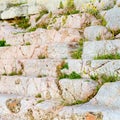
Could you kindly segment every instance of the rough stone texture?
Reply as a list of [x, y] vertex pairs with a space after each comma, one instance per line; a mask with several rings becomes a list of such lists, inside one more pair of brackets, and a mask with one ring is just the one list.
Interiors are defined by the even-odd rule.
[[82, 72], [82, 66], [83, 68], [82, 62], [83, 64], [82, 60], [77, 60], [73, 59], [75, 60], [71, 59], [67, 59], [66, 61], [65, 59], [65, 63], [67, 63], [69, 68], [67, 70], [66, 68], [61, 70], [62, 74], [63, 73], [69, 74], [73, 72], [73, 71], [79, 74]]
[[99, 10], [106, 10], [111, 8], [115, 6], [114, 5], [115, 1], [113, 0], [99, 0], [101, 1], [97, 0], [96, 0], [94, 4]]
[[[65, 25], [63, 26], [70, 28], [80, 28], [81, 26], [80, 25], [81, 21], [80, 23], [81, 18], [79, 14], [74, 14], [76, 15], [69, 15], [65, 22]], [[77, 23], [77, 24], [76, 25], [76, 23]]]
[[[97, 19], [93, 16], [87, 13], [83, 13], [82, 15], [78, 14], [76, 14], [65, 16], [65, 15], [55, 18], [55, 22], [54, 22], [48, 26], [50, 26], [50, 28], [58, 28], [58, 29], [62, 27], [65, 28], [71, 28], [78, 29], [82, 29], [89, 25], [89, 24], [93, 24], [96, 20]], [[52, 19], [51, 22], [53, 21]]]
[[8, 19], [17, 17], [24, 16], [28, 14], [27, 10], [27, 8], [28, 10], [27, 5], [23, 5], [25, 6], [13, 7], [11, 7], [11, 8], [5, 11], [1, 14], [1, 18], [4, 19]]
[[[56, 73], [56, 67], [61, 64], [62, 60], [48, 59], [36, 60], [34, 59], [30, 60], [32, 59], [28, 60], [17, 60], [9, 59], [7, 60], [4, 59], [0, 60], [0, 74], [8, 74], [6, 75], [17, 74], [15, 75], [23, 74], [25, 76], [52, 76], [50, 77], [58, 75]], [[52, 72], [51, 70], [52, 68]]]
[[119, 75], [120, 71], [120, 61], [118, 60], [69, 60], [69, 59], [64, 62], [68, 63], [68, 65], [69, 69], [65, 69], [67, 68], [61, 70], [62, 73], [70, 74], [71, 73], [74, 71], [79, 74], [82, 74], [80, 75], [84, 78], [90, 78], [90, 75], [103, 74], [111, 75], [115, 75], [115, 74]]
[[87, 79], [77, 79], [73, 80], [67, 79], [63, 79], [59, 81], [59, 83], [62, 93], [63, 98], [65, 101], [66, 102], [70, 104], [75, 102], [79, 100], [82, 101], [88, 100], [87, 99], [92, 96], [96, 93], [96, 91], [97, 83], [91, 80]]
[[82, 55], [82, 59], [95, 59], [93, 58], [99, 55], [112, 54], [120, 53], [120, 49], [119, 44], [120, 44], [120, 40], [103, 40], [105, 41], [100, 41], [86, 42], [84, 45], [83, 54]]
[[120, 116], [119, 100], [120, 98], [119, 96], [120, 82], [117, 82], [113, 83], [107, 83], [101, 87], [101, 88], [98, 93], [90, 102], [86, 103], [87, 104], [73, 106], [65, 107], [60, 111], [59, 110], [58, 116], [53, 120], [60, 120], [64, 119], [69, 120], [74, 120], [72, 119], [81, 120], [85, 119], [88, 120], [111, 120], [109, 119], [119, 120]]
[[[44, 59], [42, 60], [0, 60], [0, 74], [7, 75], [5, 74], [10, 75], [14, 74], [17, 75], [21, 75], [21, 74], [25, 76], [37, 76], [41, 77], [50, 76], [56, 77], [57, 75], [57, 66], [62, 64], [63, 60], [56, 60], [48, 59]], [[114, 74], [118, 74], [119, 76], [120, 70], [120, 66], [119, 68], [120, 61], [118, 60], [91, 60], [93, 61], [86, 60], [80, 61], [82, 60], [75, 60], [77, 61], [71, 60], [67, 60], [68, 62], [69, 69], [65, 69], [61, 70], [62, 73], [66, 73], [69, 74], [73, 72], [73, 71], [77, 73], [82, 74], [83, 77], [87, 77], [87, 78], [91, 77], [88, 75], [96, 73], [100, 74], [104, 74], [105, 73], [109, 75]], [[52, 72], [51, 70], [52, 68]]]
[[91, 27], [86, 27], [84, 31], [84, 35], [86, 39], [94, 41], [92, 40], [95, 40], [100, 39], [100, 40], [104, 39], [108, 39], [112, 38], [112, 34], [108, 31], [106, 27], [102, 26], [89, 26]]
[[[98, 88], [103, 84], [101, 79], [95, 81], [91, 80], [92, 76], [90, 75], [100, 75], [98, 74], [116, 75], [120, 76], [120, 60], [93, 60], [95, 56], [99, 55], [120, 53], [119, 26], [119, 7], [119, 0], [74, 0], [75, 6], [80, 10], [79, 14], [64, 15], [66, 9], [57, 9], [61, 0], [0, 0], [0, 18], [5, 19], [11, 19], [9, 20], [0, 20], [0, 44], [2, 44], [2, 40], [6, 40], [6, 44], [10, 44], [11, 46], [0, 47], [0, 120], [120, 120], [120, 102], [119, 94], [120, 82], [104, 84], [97, 93]], [[21, 16], [30, 17], [31, 26], [26, 29], [22, 29], [11, 26], [17, 19], [15, 18]], [[102, 19], [102, 15], [107, 20], [107, 27], [100, 25], [101, 20], [98, 18], [96, 9], [94, 5], [98, 8]], [[71, 77], [58, 80], [61, 75], [71, 75], [71, 73], [78, 74], [83, 78], [77, 79], [70, 79]], [[72, 59], [71, 54], [74, 50], [78, 49], [77, 53], [81, 54], [83, 48], [82, 60]], [[40, 14], [39, 13], [44, 7], [49, 11], [53, 11], [53, 13], [43, 15], [37, 22], [36, 19]], [[30, 32], [30, 28], [39, 27], [45, 23], [47, 28], [48, 29], [38, 28], [34, 32]], [[66, 7], [67, 0], [62, 0], [64, 6]], [[81, 42], [87, 39], [90, 41], [84, 44]], [[114, 37], [118, 39], [109, 41]], [[87, 99], [88, 103], [84, 103]], [[78, 105], [73, 104], [83, 103]], [[101, 41], [95, 41], [97, 40], [103, 40]]]
[[[75, 106], [65, 107], [58, 113], [58, 117], [54, 118], [54, 120], [64, 120], [62, 119], [71, 120], [75, 119], [78, 120], [85, 120], [83, 119], [88, 120], [111, 120], [109, 119], [119, 120], [120, 116], [120, 112], [119, 111], [120, 109], [113, 108], [104, 106], [100, 105], [102, 106], [97, 105], [85, 104], [83, 105]], [[65, 113], [67, 114], [64, 114]]]
[[119, 75], [120, 71], [120, 66], [119, 68], [120, 64], [120, 61], [118, 60], [94, 60], [90, 62], [88, 66], [87, 62], [84, 62], [84, 67], [83, 68], [86, 73], [86, 74], [90, 75], [93, 74], [91, 75], [98, 74], [102, 74], [113, 75], [117, 75], [115, 74]]
[[58, 42], [67, 42], [65, 43], [70, 42], [68, 43], [73, 42], [77, 42], [81, 37], [78, 31], [78, 30], [70, 28], [62, 28], [58, 31], [51, 29], [53, 30], [49, 30], [41, 29], [40, 28], [33, 32], [21, 33], [24, 31], [22, 30], [17, 28], [17, 29], [12, 26], [9, 24], [5, 22], [0, 25], [0, 39], [5, 39], [7, 44], [14, 45], [27, 45], [25, 44], [29, 42], [29, 43], [34, 45], [35, 44], [41, 44], [39, 45], [44, 44], [42, 45]]
[[[39, 99], [28, 98], [24, 98], [19, 96], [11, 96], [1, 95], [1, 100], [0, 104], [1, 108], [0, 109], [0, 113], [2, 113], [0, 116], [1, 118], [5, 118], [8, 120], [22, 120], [20, 119], [28, 120], [32, 118], [37, 119], [35, 120], [42, 119], [40, 120], [46, 119], [51, 120], [49, 119], [60, 120], [64, 120], [62, 119], [69, 120], [74, 120], [72, 119], [81, 120], [85, 119], [88, 120], [102, 120], [100, 119], [106, 120], [115, 119], [113, 120], [118, 120], [120, 116], [119, 100], [120, 99], [118, 95], [119, 94], [120, 82], [117, 82], [113, 83], [108, 83], [102, 86], [97, 95], [89, 102], [85, 104], [72, 106], [66, 106], [64, 107], [59, 104], [61, 104], [60, 101], [46, 101], [41, 103], [37, 103]], [[20, 109], [20, 111], [15, 114], [12, 114], [12, 111], [17, 109]], [[19, 104], [16, 103], [20, 100]], [[11, 116], [10, 118], [7, 116]]]
[[107, 26], [106, 27], [113, 31], [116, 31], [120, 29], [120, 13], [119, 15], [120, 11], [120, 8], [118, 7], [114, 7], [116, 8], [111, 9], [106, 12], [105, 16], [104, 16], [107, 22]]
[[119, 94], [120, 86], [120, 82], [118, 81], [119, 82], [108, 83], [104, 84], [101, 88], [97, 94], [90, 102], [91, 103], [100, 105], [104, 105], [113, 108], [111, 107], [118, 108], [119, 108], [120, 102], [119, 104], [120, 95], [119, 97], [120, 92]]
[[[78, 45], [77, 43], [73, 44], [61, 43], [57, 44], [59, 43], [54, 43], [50, 45], [49, 44], [47, 45], [35, 45], [21, 46], [17, 46], [1, 47], [0, 50], [0, 55], [1, 53], [0, 59], [31, 59], [29, 58], [33, 59], [32, 58], [38, 59], [53, 58], [71, 58], [71, 52], [77, 49]], [[42, 58], [42, 56], [44, 57], [46, 58]], [[62, 48], [62, 52], [61, 50]]]
[[44, 56], [48, 55], [46, 53], [46, 48], [48, 47], [42, 46], [44, 47], [37, 45], [32, 45], [34, 46], [30, 45], [32, 46], [17, 46], [3, 47], [0, 48], [0, 55], [1, 53], [0, 59], [17, 59], [22, 58], [23, 59], [34, 58], [38, 58], [39, 55], [43, 54]]
[[[62, 109], [61, 103], [60, 101], [56, 101], [50, 100], [44, 101], [40, 103], [39, 102], [40, 99], [36, 98], [28, 97], [24, 97], [12, 95], [7, 95], [1, 94], [0, 96], [1, 98], [0, 107], [1, 105], [0, 110], [0, 117], [1, 119], [12, 120], [35, 120], [33, 119], [37, 120], [40, 119], [38, 120], [43, 120], [47, 119], [48, 120], [53, 119], [54, 115], [55, 117], [55, 112], [59, 110], [61, 107]], [[13, 109], [14, 110], [16, 109], [20, 109], [17, 113], [13, 113]], [[16, 103], [19, 101], [19, 104]], [[19, 105], [21, 106], [18, 106]]]
[[0, 79], [0, 93], [5, 94], [11, 94], [25, 96], [29, 96], [39, 98], [41, 98], [45, 100], [48, 99], [58, 99], [62, 98], [60, 96], [60, 92], [57, 86], [57, 80], [56, 78], [48, 77], [39, 78], [33, 77], [29, 77], [13, 76], [2, 76]]
[[[68, 44], [70, 45], [63, 43], [64, 44], [56, 43], [55, 44], [51, 44], [51, 47], [48, 47], [48, 52], [47, 57], [50, 58], [60, 58], [58, 59], [63, 58], [67, 59], [65, 58], [71, 58], [71, 52], [76, 50], [77, 49], [79, 45], [76, 43]], [[54, 54], [53, 52], [54, 50]]]
[[[51, 0], [53, 1], [45, 0], [33, 0], [35, 1], [31, 0], [33, 1], [29, 0], [13, 0], [15, 1], [9, 0], [11, 1], [5, 0], [1, 0], [0, 3], [1, 18], [3, 19], [7, 19], [21, 16], [25, 15], [25, 16], [27, 15], [40, 13], [38, 12], [44, 8], [46, 8], [50, 11], [54, 11], [58, 9], [59, 5], [59, 4], [61, 0]], [[76, 0], [74, 1], [76, 8], [77, 6], [77, 9], [81, 8], [84, 5], [90, 2], [90, 0]], [[66, 5], [66, 0], [62, 0], [62, 1], [64, 5], [65, 7]], [[19, 12], [20, 11], [22, 12]]]

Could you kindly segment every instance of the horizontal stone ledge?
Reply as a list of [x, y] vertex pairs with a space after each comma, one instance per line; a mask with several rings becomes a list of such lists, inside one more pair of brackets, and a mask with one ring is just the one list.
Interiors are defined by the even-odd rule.
[[48, 100], [44, 101], [39, 98], [27, 97], [12, 95], [0, 94], [1, 101], [0, 104], [1, 108], [0, 106], [0, 118], [8, 120], [27, 120], [33, 118], [37, 120], [41, 119], [52, 118], [55, 114], [54, 112], [59, 110], [62, 106], [61, 101], [59, 100]]
[[57, 76], [56, 70], [58, 65], [60, 65], [62, 61], [63, 60], [57, 59], [58, 60], [54, 59], [40, 59], [42, 60], [36, 59], [28, 59], [30, 60], [24, 59], [17, 60], [13, 59], [3, 59], [1, 60], [0, 61], [0, 74], [3, 75], [12, 75], [10, 76], [16, 75], [31, 76], [50, 76], [52, 77]]
[[31, 58], [38, 59], [53, 58], [59, 59], [62, 58], [71, 58], [71, 52], [77, 49], [78, 48], [78, 44], [77, 43], [73, 44], [63, 43], [52, 43], [54, 44], [42, 45], [34, 45], [18, 46], [8, 46], [0, 47], [0, 59], [33, 59]]
[[81, 77], [86, 78], [90, 78], [91, 75], [103, 74], [110, 75], [119, 75], [120, 71], [120, 60], [82, 60], [66, 59], [68, 60], [60, 59], [24, 59], [20, 59], [14, 60], [16, 59], [11, 59], [5, 60], [7, 59], [1, 59], [0, 62], [0, 75], [15, 75], [32, 76], [40, 76], [42, 77], [47, 76], [56, 77], [58, 76], [58, 72], [69, 75], [73, 72], [74, 72], [81, 75]]
[[[75, 80], [67, 79], [61, 79], [60, 82], [57, 78], [53, 77], [44, 77], [40, 78], [34, 77], [13, 76], [1, 76], [0, 81], [0, 94], [11, 94], [23, 96], [29, 96], [37, 98], [40, 98], [44, 100], [53, 99], [59, 99], [64, 100], [65, 103], [70, 104], [71, 104], [79, 100], [83, 101], [87, 100], [90, 96], [93, 96], [96, 92], [97, 82], [94, 81], [89, 79], [73, 79]], [[78, 88], [80, 89], [77, 89]]]
[[[33, 0], [35, 1], [27, 0], [14, 0], [16, 1], [10, 0], [1, 0], [0, 3], [0, 9], [1, 7], [0, 11], [2, 12], [1, 17], [3, 19], [8, 19], [21, 16], [26, 15], [34, 14], [39, 13], [39, 11], [43, 8], [49, 9], [47, 10], [49, 11], [53, 11], [58, 10], [61, 0], [50, 0], [52, 1], [47, 0], [43, 1], [45, 0]], [[90, 0], [86, 1], [84, 1], [74, 0], [74, 3], [75, 5], [78, 9], [85, 4], [90, 2]], [[62, 0], [64, 6], [66, 6], [66, 1]], [[27, 8], [25, 9], [24, 10], [24, 5]]]
[[[89, 42], [85, 42], [83, 49], [82, 59], [88, 59], [93, 60], [91, 59], [96, 59], [100, 60], [99, 59], [99, 56], [105, 55], [108, 55], [113, 54], [113, 55], [120, 54], [120, 45], [119, 47], [120, 43], [120, 40], [118, 39], [114, 40], [108, 40], [94, 41], [90, 42], [89, 40]], [[100, 59], [106, 59], [110, 59], [110, 58], [104, 58], [105, 57], [103, 56], [103, 58], [101, 58]], [[116, 56], [116, 58], [112, 58], [112, 56], [111, 56], [111, 59], [118, 59]]]
[[16, 76], [1, 76], [0, 79], [0, 94], [12, 94], [16, 95], [32, 97], [39, 98], [44, 100], [53, 99], [61, 99], [60, 92], [59, 88], [58, 90], [57, 82], [58, 80], [56, 78], [52, 77], [41, 77], [43, 78], [35, 77], [28, 77], [20, 76], [14, 75]]
[[[66, 105], [62, 103], [64, 102], [59, 99], [55, 100], [48, 100], [42, 101], [39, 98], [27, 97], [12, 95], [0, 94], [1, 101], [0, 104], [1, 108], [0, 109], [0, 117], [6, 119], [11, 120], [16, 120], [16, 118], [19, 120], [23, 119], [27, 120], [30, 116], [31, 119], [31, 117], [37, 120], [39, 120], [39, 118], [43, 119], [50, 118], [54, 120], [63, 119], [63, 118], [66, 119], [72, 120], [74, 115], [75, 117], [75, 119], [79, 119], [83, 118], [87, 119], [89, 118], [94, 119], [92, 118], [99, 119], [104, 119], [102, 120], [111, 119], [118, 120], [118, 119], [120, 116], [119, 100], [120, 98], [119, 96], [120, 82], [115, 82], [113, 83], [107, 83], [102, 86], [95, 97], [94, 97], [88, 102], [84, 104], [65, 106]], [[11, 116], [10, 119], [9, 118], [9, 116]]]
[[6, 42], [6, 44], [15, 45], [39, 45], [37, 44], [44, 45], [54, 43], [65, 43], [78, 42], [81, 37], [81, 35], [80, 35], [78, 30], [70, 28], [62, 28], [59, 30], [58, 31], [53, 29], [52, 30], [48, 30], [40, 28], [39, 28], [35, 31], [31, 32], [27, 32], [23, 33], [23, 30], [22, 30], [18, 28], [17, 29], [7, 23], [2, 23], [0, 26], [0, 38], [2, 41], [3, 37]]

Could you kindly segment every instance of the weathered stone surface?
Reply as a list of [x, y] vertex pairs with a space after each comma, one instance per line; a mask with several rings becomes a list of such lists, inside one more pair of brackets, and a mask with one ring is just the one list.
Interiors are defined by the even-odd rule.
[[[81, 28], [80, 24], [81, 22], [81, 18], [79, 14], [74, 14], [76, 15], [69, 15], [66, 19], [65, 23], [62, 24], [66, 24], [63, 26], [70, 28]], [[64, 19], [65, 19], [65, 18], [64, 17]]]
[[33, 59], [27, 60], [17, 60], [9, 59], [7, 60], [3, 59], [1, 60], [0, 61], [0, 74], [3, 75], [1, 74], [7, 75], [5, 74], [10, 75], [21, 75], [21, 74], [25, 76], [49, 76], [53, 77], [51, 76], [56, 76], [57, 74], [56, 72], [57, 66], [61, 64], [62, 60], [48, 59], [37, 60]]
[[[60, 66], [63, 61], [61, 60], [43, 59], [44, 60], [0, 60], [0, 74], [8, 74], [8, 75], [12, 73], [18, 75], [18, 74], [22, 74], [26, 76], [55, 76], [57, 75], [56, 70], [58, 69], [56, 69], [59, 64]], [[120, 61], [118, 60], [94, 60], [90, 61], [86, 60], [87, 61], [75, 60], [77, 61], [71, 60], [67, 60], [68, 62], [69, 69], [65, 69], [61, 70], [61, 72], [69, 74], [74, 71], [74, 72], [79, 73], [85, 74], [85, 76], [89, 77], [88, 75], [96, 73], [102, 74], [105, 73], [110, 75], [111, 74], [119, 74], [120, 72], [119, 67]], [[52, 68], [52, 72], [51, 70]]]
[[79, 100], [82, 101], [84, 101], [88, 99], [96, 93], [96, 91], [97, 83], [89, 79], [77, 79], [73, 80], [69, 79], [61, 79], [59, 82], [59, 83], [62, 93], [63, 98], [65, 101], [66, 102], [70, 104], [75, 102]]
[[56, 78], [48, 77], [39, 78], [33, 77], [29, 77], [13, 76], [1, 76], [0, 81], [0, 93], [5, 94], [11, 94], [25, 96], [29, 96], [39, 98], [41, 98], [45, 100], [48, 99], [61, 99], [60, 92], [57, 86], [57, 80]]
[[28, 76], [41, 76], [39, 75], [44, 76], [54, 76], [52, 77], [57, 76], [56, 69], [57, 71], [57, 66], [61, 64], [62, 60], [56, 59], [58, 60], [52, 59], [45, 59], [41, 60], [21, 60], [21, 61], [24, 65], [24, 70], [23, 75]]
[[119, 82], [107, 83], [102, 86], [97, 94], [90, 102], [91, 103], [99, 105], [104, 105], [108, 107], [119, 108], [120, 102], [119, 104], [120, 95], [119, 97], [120, 92], [119, 94], [120, 86], [120, 82], [118, 81]]
[[91, 75], [92, 73], [92, 75], [96, 74], [100, 74], [113, 75], [119, 75], [120, 71], [120, 66], [119, 68], [120, 64], [120, 61], [118, 60], [93, 60], [93, 62], [92, 60], [88, 66], [87, 63], [84, 63], [84, 72], [85, 70], [86, 74]]
[[66, 61], [65, 59], [65, 63], [69, 64], [68, 65], [68, 69], [65, 68], [60, 71], [63, 73], [69, 74], [73, 72], [73, 71], [79, 74], [82, 72], [83, 63], [82, 60], [71, 59], [67, 59]]
[[[44, 101], [40, 103], [40, 98], [38, 99], [39, 98], [25, 97], [18, 96], [12, 95], [14, 96], [10, 95], [6, 95], [2, 94], [0, 95], [1, 99], [0, 106], [1, 106], [0, 111], [0, 117], [1, 119], [12, 120], [34, 120], [32, 119], [38, 120], [42, 120], [47, 119], [49, 120], [54, 118], [55, 114], [55, 112], [59, 110], [61, 107], [62, 109], [61, 102], [61, 101], [50, 100]], [[15, 110], [16, 110], [18, 109], [20, 110], [16, 113], [12, 112]]]
[[91, 0], [74, 0], [75, 6], [76, 4], [77, 9], [80, 9], [85, 5], [91, 2]]
[[38, 56], [42, 54], [42, 55], [46, 56], [46, 47], [45, 46], [41, 47], [43, 46], [40, 47], [39, 45], [32, 45], [34, 46], [30, 45], [32, 46], [16, 46], [2, 47], [0, 49], [0, 54], [1, 54], [0, 58], [3, 59], [17, 59], [21, 58], [25, 59], [32, 58], [38, 58]]
[[[54, 43], [56, 44], [51, 44], [50, 48], [49, 46], [48, 48], [48, 52], [47, 57], [50, 58], [60, 58], [58, 59], [63, 58], [71, 58], [71, 52], [76, 50], [77, 49], [79, 45], [76, 43], [69, 44], [69, 45], [64, 43], [60, 44], [61, 43]], [[54, 50], [54, 54], [53, 52]]]
[[114, 7], [115, 3], [115, 1], [113, 0], [99, 0], [101, 1], [97, 0], [96, 0], [94, 4], [99, 10], [106, 10], [111, 8]]
[[[59, 120], [65, 119], [72, 120], [73, 118], [77, 120], [84, 120], [82, 119], [91, 120], [111, 120], [109, 119], [119, 120], [120, 116], [119, 99], [120, 99], [119, 94], [120, 82], [117, 82], [113, 83], [108, 83], [102, 86], [100, 90], [98, 92], [96, 96], [89, 102], [85, 104], [73, 106], [65, 107], [60, 111], [59, 111], [58, 115], [54, 120]], [[67, 114], [64, 114], [65, 113]]]
[[[0, 3], [0, 8], [2, 9], [0, 9], [2, 13], [1, 14], [1, 18], [3, 19], [7, 19], [21, 16], [26, 15], [35, 14], [39, 13], [40, 10], [42, 10], [42, 8], [45, 8], [49, 10], [49, 11], [53, 11], [58, 10], [59, 6], [61, 0], [51, 0], [53, 1], [46, 0], [42, 1], [44, 0], [33, 0], [35, 1], [31, 0], [33, 1], [29, 0], [16, 0], [18, 1], [14, 0], [16, 1], [9, 0], [11, 1], [5, 0], [1, 0]], [[90, 0], [84, 0], [84, 1], [82, 0], [78, 1], [80, 0], [75, 0], [74, 3], [77, 8], [78, 9], [82, 7], [84, 5], [90, 2]], [[62, 0], [64, 6], [68, 5], [66, 4], [66, 0]], [[24, 6], [26, 6], [26, 9], [24, 9]], [[22, 12], [19, 12], [20, 11]]]
[[33, 32], [21, 33], [24, 31], [22, 30], [17, 28], [17, 29], [10, 25], [11, 24], [6, 23], [2, 23], [0, 26], [0, 40], [5, 39], [7, 44], [14, 45], [26, 45], [26, 43], [30, 43], [32, 45], [37, 44], [41, 45], [42, 43], [42, 45], [58, 42], [67, 42], [65, 43], [75, 42], [80, 41], [78, 40], [82, 37], [81, 36], [78, 31], [78, 30], [70, 28], [63, 28], [58, 31], [54, 30], [55, 29], [50, 30], [40, 29], [40, 28]]
[[[57, 44], [59, 43], [54, 43], [50, 45], [49, 44], [45, 45], [34, 45], [18, 46], [1, 47], [0, 50], [0, 55], [1, 53], [0, 59], [28, 59], [33, 58], [38, 59], [53, 58], [71, 58], [71, 52], [77, 49], [78, 48], [78, 44], [76, 43], [72, 44], [62, 43]], [[62, 52], [61, 50], [62, 48]]]
[[[83, 13], [82, 15], [78, 14], [68, 15], [69, 16], [62, 15], [64, 16], [56, 17], [54, 20], [56, 21], [54, 22], [48, 26], [50, 26], [50, 27], [58, 29], [63, 27], [64, 28], [70, 28], [79, 29], [83, 29], [90, 24], [96, 21], [96, 18], [91, 15], [87, 13]], [[53, 21], [52, 19], [51, 23]]]
[[[103, 86], [99, 91], [97, 95], [89, 102], [85, 104], [80, 105], [68, 106], [63, 107], [61, 104], [61, 102], [59, 101], [48, 100], [41, 103], [38, 103], [39, 99], [29, 98], [24, 98], [19, 96], [15, 96], [1, 95], [1, 99], [2, 101], [0, 103], [1, 108], [0, 109], [0, 113], [2, 113], [0, 116], [2, 118], [7, 118], [7, 120], [17, 120], [22, 120], [20, 119], [28, 120], [32, 118], [36, 119], [37, 120], [42, 119], [40, 120], [47, 119], [61, 120], [65, 119], [66, 120], [71, 120], [75, 119], [82, 120], [84, 119], [89, 120], [102, 120], [100, 119], [106, 120], [115, 119], [113, 120], [118, 120], [120, 116], [119, 116], [120, 111], [119, 104], [119, 98], [118, 93], [119, 95], [120, 82], [117, 82], [113, 83], [108, 83], [104, 85]], [[12, 110], [17, 110], [20, 109], [20, 111], [15, 114], [13, 114]], [[19, 104], [16, 103], [18, 102]], [[7, 117], [10, 116], [12, 117]]]
[[89, 42], [85, 42], [82, 56], [82, 59], [95, 59], [93, 58], [98, 56], [98, 55], [113, 54], [120, 53], [120, 49], [119, 44], [120, 44], [120, 40], [106, 40], [102, 41], [97, 41]]
[[115, 8], [108, 10], [105, 15], [105, 18], [107, 22], [107, 28], [108, 28], [113, 31], [116, 31], [120, 29], [120, 16], [119, 11], [120, 13], [120, 8], [119, 7], [115, 7]]
[[[75, 6], [80, 10], [79, 14], [64, 15], [65, 9], [57, 9], [61, 0], [0, 0], [0, 19], [11, 19], [7, 21], [5, 20], [0, 20], [0, 43], [1, 45], [3, 40], [6, 40], [6, 44], [10, 44], [11, 46], [0, 47], [0, 119], [3, 120], [120, 120], [119, 94], [120, 82], [104, 84], [97, 93], [98, 89], [104, 82], [99, 74], [105, 74], [111, 77], [111, 75], [116, 75], [120, 76], [120, 60], [93, 60], [97, 55], [112, 54], [120, 53], [119, 27], [119, 0], [113, 1], [115, 0], [74, 0]], [[30, 17], [31, 26], [25, 30], [12, 26], [12, 23], [15, 23], [16, 17], [20, 17], [23, 16]], [[82, 60], [71, 59], [71, 53], [77, 48], [76, 56], [82, 52]], [[44, 8], [53, 13], [43, 15], [37, 22], [36, 19], [40, 16], [40, 12]], [[44, 25], [45, 22], [47, 29], [37, 28], [41, 25]], [[63, 5], [66, 7], [68, 0], [62, 0]], [[108, 26], [102, 26], [104, 21], [104, 16]], [[79, 79], [71, 79], [80, 74]], [[81, 43], [88, 38], [89, 42]], [[93, 81], [94, 77], [98, 77], [98, 80]], [[35, 28], [37, 30], [33, 31], [29, 28]], [[101, 19], [96, 16], [100, 13]], [[87, 99], [90, 102], [84, 103]], [[109, 40], [114, 38], [118, 40]], [[78, 105], [73, 104], [85, 103]], [[81, 49], [83, 44], [83, 52]], [[59, 77], [64, 78], [58, 80]], [[99, 13], [98, 13], [97, 9], [99, 9]], [[101, 41], [95, 41], [97, 40], [103, 40]]]
[[28, 6], [26, 5], [22, 6], [16, 7], [11, 7], [10, 9], [6, 10], [5, 11], [1, 13], [1, 18], [4, 19], [8, 19], [17, 17], [24, 16], [28, 14], [28, 10], [27, 12]]
[[[120, 111], [120, 109], [108, 107], [106, 106], [99, 105], [83, 104], [85, 105], [73, 106], [65, 107], [58, 113], [58, 117], [54, 118], [54, 120], [62, 120], [64, 119], [69, 120], [73, 120], [73, 118], [77, 120], [84, 120], [82, 119], [91, 120], [111, 120], [109, 119], [119, 120], [120, 116], [119, 113], [120, 115], [119, 109]], [[67, 114], [64, 114], [65, 113]]]
[[80, 39], [80, 35], [78, 31], [74, 29], [69, 28], [71, 29], [66, 28], [65, 30], [64, 28], [62, 29], [58, 30], [60, 31], [52, 30], [38, 29], [37, 31], [29, 33], [27, 33], [24, 35], [24, 39], [26, 42], [30, 42], [32, 44], [45, 44], [49, 43], [47, 44], [54, 42], [72, 42], [72, 41], [74, 42], [79, 40]]
[[112, 38], [112, 34], [108, 31], [106, 27], [102, 26], [101, 26], [97, 25], [99, 26], [94, 26], [86, 27], [84, 31], [84, 35], [86, 39], [94, 41], [92, 40], [100, 40], [105, 39], [103, 40]]

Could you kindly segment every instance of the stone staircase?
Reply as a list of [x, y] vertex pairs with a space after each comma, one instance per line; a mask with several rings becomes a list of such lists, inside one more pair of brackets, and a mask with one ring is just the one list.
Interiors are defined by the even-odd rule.
[[[92, 97], [97, 93], [98, 82], [91, 79], [91, 75], [108, 73], [107, 74], [119, 74], [119, 68], [120, 60], [94, 60], [95, 56], [106, 53], [113, 53], [115, 49], [119, 53], [119, 40], [101, 41], [85, 42], [83, 49], [82, 60], [72, 59], [71, 56], [71, 52], [77, 49], [78, 45], [77, 42], [70, 43], [66, 42], [51, 43], [43, 45], [36, 44], [26, 45], [21, 46], [17, 44], [12, 46], [0, 47], [0, 83], [0, 119], [3, 120], [84, 120], [82, 119], [91, 120], [102, 120], [104, 117], [104, 120], [108, 120], [112, 118], [116, 118], [116, 120], [120, 117], [119, 114], [119, 108], [111, 99], [114, 95], [111, 96], [110, 92], [111, 88], [109, 84], [115, 85], [115, 83], [110, 83], [103, 86], [95, 97]], [[69, 78], [58, 79], [58, 71], [62, 74], [71, 74], [73, 71], [76, 74], [81, 74], [81, 78], [76, 78], [72, 79], [68, 77]], [[120, 81], [118, 83], [114, 89], [119, 89]], [[109, 102], [109, 104], [103, 96], [105, 94]], [[114, 99], [119, 101], [119, 97]], [[68, 66], [63, 66], [66, 64]], [[114, 114], [112, 113], [114, 109]], [[81, 105], [74, 105], [79, 104]]]
[[[109, 31], [107, 26], [100, 25], [100, 21], [94, 17], [96, 16], [86, 13], [81, 14], [68, 15], [66, 19], [66, 23], [62, 25], [61, 19], [66, 16], [62, 15], [58, 18], [56, 18], [56, 23], [52, 24], [52, 28], [50, 29], [37, 28], [35, 31], [29, 32], [28, 31], [13, 27], [9, 22], [0, 22], [0, 42], [5, 40], [5, 46], [0, 47], [0, 120], [120, 120], [120, 60], [120, 39], [117, 39], [116, 40], [116, 35], [119, 38], [119, 29], [117, 30], [117, 34], [113, 36], [112, 30], [114, 26], [112, 26]], [[111, 25], [112, 20], [107, 19], [107, 14], [109, 17], [109, 11], [105, 15], [107, 22]], [[76, 56], [80, 58], [80, 59], [71, 56], [74, 53], [78, 54]], [[56, 29], [56, 25], [60, 25], [59, 31]], [[115, 7], [109, 10], [115, 9], [113, 11], [118, 8]], [[112, 1], [112, 7], [115, 5]], [[80, 49], [81, 51], [77, 51]]]

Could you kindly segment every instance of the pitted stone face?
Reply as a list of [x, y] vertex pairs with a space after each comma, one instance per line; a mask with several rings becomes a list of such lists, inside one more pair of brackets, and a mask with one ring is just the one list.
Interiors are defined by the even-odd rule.
[[20, 99], [12, 98], [14, 99], [9, 99], [6, 101], [6, 105], [9, 110], [13, 113], [18, 113], [20, 110], [21, 106]]

